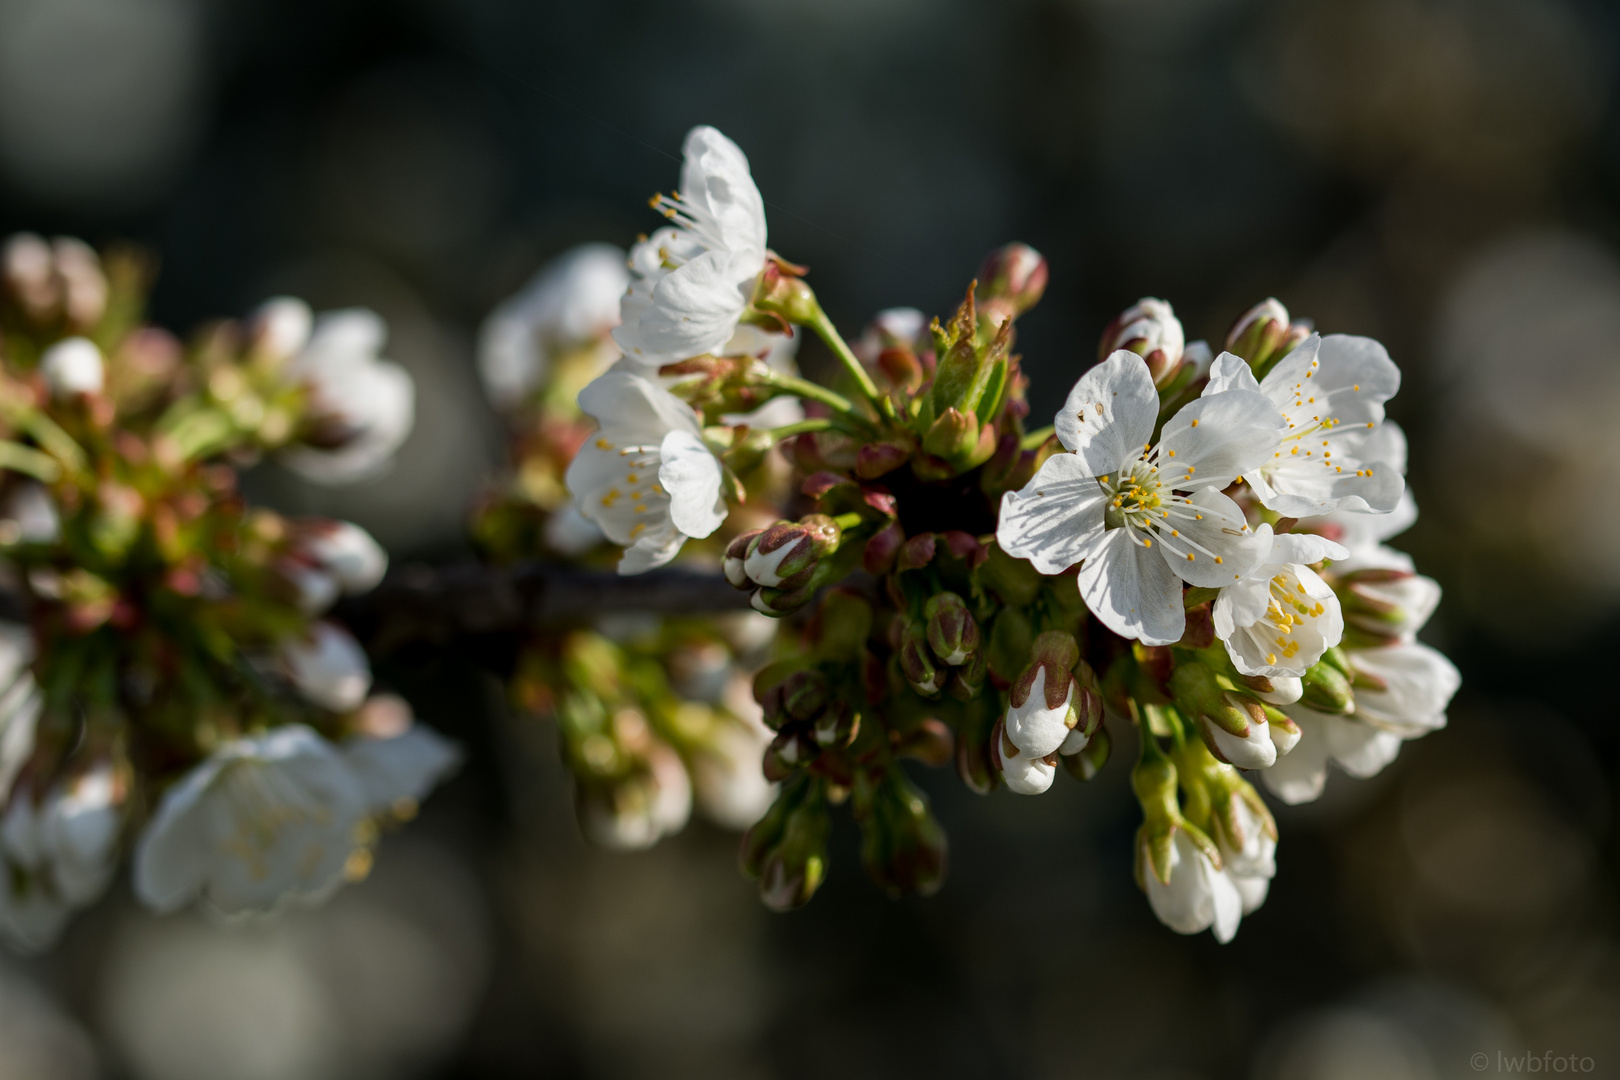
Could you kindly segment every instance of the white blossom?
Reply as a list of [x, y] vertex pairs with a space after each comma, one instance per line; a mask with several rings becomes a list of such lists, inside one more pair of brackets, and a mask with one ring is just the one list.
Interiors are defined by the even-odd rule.
[[519, 292], [502, 303], [485, 320], [479, 336], [478, 365], [488, 396], [498, 407], [509, 408], [519, 403], [544, 383], [556, 358], [564, 354], [589, 349], [594, 355], [596, 368], [586, 380], [603, 372], [620, 355], [609, 334], [620, 321], [620, 301], [631, 281], [623, 250], [606, 243], [586, 243], [570, 249], [548, 262]]
[[[379, 355], [388, 331], [382, 318], [366, 309], [349, 309], [320, 315], [312, 321], [308, 337], [286, 363], [286, 377], [307, 385], [319, 445], [300, 444], [281, 451], [287, 464], [308, 479], [325, 484], [343, 484], [375, 477], [391, 467], [393, 456], [411, 432], [415, 411], [415, 384], [405, 369]], [[298, 319], [289, 314], [299, 302], [281, 298], [261, 312], [260, 323], [282, 348], [295, 339]]]
[[99, 347], [84, 337], [70, 337], [57, 342], [46, 349], [39, 361], [39, 370], [52, 397], [62, 399], [81, 394], [97, 394], [103, 390], [105, 379], [105, 366]]
[[745, 154], [713, 127], [698, 126], [686, 135], [680, 189], [675, 195], [656, 199], [655, 204], [675, 225], [660, 229], [630, 251], [632, 281], [621, 302], [621, 325], [612, 333], [628, 360], [648, 375], [664, 364], [705, 353], [723, 354], [751, 300], [755, 281], [765, 266], [767, 233], [763, 201], [751, 177]]
[[1176, 828], [1171, 841], [1168, 881], [1160, 881], [1146, 853], [1145, 844], [1139, 850], [1139, 871], [1151, 908], [1162, 923], [1179, 933], [1192, 934], [1212, 928], [1217, 941], [1229, 942], [1236, 933], [1243, 911], [1243, 898], [1236, 884], [1182, 828]]
[[304, 725], [291, 725], [226, 743], [167, 790], [137, 844], [133, 867], [134, 891], [143, 904], [160, 912], [172, 912], [199, 898], [212, 909], [228, 916], [270, 912], [290, 903], [320, 902], [340, 885], [351, 856], [362, 847], [371, 801], [365, 786], [338, 748]]
[[1074, 698], [1078, 684], [1070, 678], [1064, 699], [1055, 708], [1049, 705], [1046, 692], [1048, 665], [1042, 664], [1037, 668], [1025, 698], [1020, 702], [1017, 697], [1022, 686], [1014, 685], [1005, 719], [1006, 736], [1024, 756], [1044, 757], [1058, 751], [1073, 733], [1075, 713]]
[[43, 484], [30, 480], [21, 480], [9, 490], [0, 506], [0, 539], [12, 542], [45, 544], [55, 542], [60, 534], [60, 515], [48, 490]]
[[15, 792], [0, 824], [0, 937], [14, 948], [31, 952], [53, 945], [72, 910], [92, 904], [106, 889], [116, 868], [116, 846], [123, 819], [124, 791], [110, 762], [100, 762], [57, 783], [37, 802], [29, 790]]
[[1343, 559], [1349, 554], [1340, 546], [1322, 537], [1308, 534], [1273, 534], [1270, 526], [1263, 524], [1256, 529], [1257, 542], [1268, 550], [1261, 565], [1241, 580], [1220, 590], [1212, 609], [1215, 630], [1238, 671], [1251, 676], [1300, 677], [1342, 638], [1344, 623], [1339, 601], [1331, 587], [1307, 565], [1326, 559]]
[[1362, 336], [1313, 334], [1276, 364], [1258, 384], [1247, 362], [1228, 352], [1216, 358], [1204, 393], [1209, 396], [1236, 390], [1257, 390], [1266, 396], [1286, 418], [1287, 432], [1267, 460], [1244, 474], [1249, 486], [1266, 507], [1286, 516], [1301, 517], [1325, 514], [1338, 509], [1387, 512], [1395, 508], [1405, 487], [1399, 466], [1372, 455], [1380, 448], [1369, 437], [1384, 420], [1384, 404], [1399, 388], [1400, 372], [1379, 342]]
[[598, 421], [599, 430], [583, 445], [568, 469], [566, 483], [581, 514], [599, 526], [610, 541], [628, 548], [618, 567], [621, 574], [639, 573], [671, 561], [689, 537], [709, 537], [726, 519], [722, 464], [703, 442], [697, 417], [689, 406], [645, 377], [614, 370], [594, 381], [579, 396], [580, 409]]
[[1025, 754], [1004, 738], [995, 743], [996, 763], [1007, 786], [1014, 793], [1028, 795], [1039, 795], [1049, 789], [1055, 777], [1056, 766], [1053, 754], [1038, 756]]
[[1008, 554], [1028, 558], [1042, 574], [1056, 574], [1081, 561], [1079, 588], [1089, 608], [1111, 631], [1155, 646], [1178, 641], [1185, 630], [1181, 582], [1216, 588], [1241, 580], [1264, 556], [1239, 507], [1220, 490], [1273, 453], [1286, 423], [1269, 400], [1256, 392], [1239, 390], [1207, 396], [1188, 404], [1166, 423], [1159, 444], [1149, 444], [1160, 402], [1144, 362], [1132, 352], [1118, 351], [1080, 378], [1056, 421], [1056, 433], [1069, 452], [1053, 455], [1024, 489], [1003, 496], [997, 541]]
[[[1245, 735], [1236, 735], [1206, 718], [1203, 723], [1221, 757], [1227, 762], [1241, 769], [1262, 770], [1272, 768], [1278, 757], [1279, 747], [1271, 734], [1271, 725], [1262, 713], [1258, 718], [1250, 716]], [[1225, 694], [1228, 703], [1236, 705], [1231, 694]]]
[[461, 749], [431, 728], [415, 720], [407, 703], [394, 695], [377, 695], [367, 701], [360, 712], [360, 732], [341, 743], [342, 756], [360, 785], [368, 812], [374, 815], [392, 814], [409, 817], [430, 791], [450, 775], [462, 763]]
[[374, 589], [385, 574], [388, 562], [386, 553], [368, 532], [356, 525], [340, 521], [320, 521], [303, 525], [293, 544], [294, 557], [282, 571], [299, 589], [302, 609], [313, 614], [326, 610], [340, 595], [357, 595]]
[[290, 638], [283, 642], [279, 654], [281, 670], [304, 697], [318, 705], [336, 712], [346, 712], [361, 706], [371, 685], [371, 671], [364, 651], [349, 633], [335, 624], [322, 621], [312, 625], [307, 636]]

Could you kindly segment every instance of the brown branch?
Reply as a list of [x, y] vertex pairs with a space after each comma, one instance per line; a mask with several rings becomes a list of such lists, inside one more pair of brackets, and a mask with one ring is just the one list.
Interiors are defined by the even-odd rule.
[[375, 651], [385, 652], [407, 641], [446, 642], [465, 635], [528, 632], [580, 623], [599, 616], [624, 613], [703, 614], [747, 609], [749, 594], [734, 589], [718, 574], [670, 567], [627, 578], [608, 572], [540, 564], [505, 567], [469, 564], [436, 567], [414, 564], [393, 573], [373, 592], [345, 601], [336, 612]]

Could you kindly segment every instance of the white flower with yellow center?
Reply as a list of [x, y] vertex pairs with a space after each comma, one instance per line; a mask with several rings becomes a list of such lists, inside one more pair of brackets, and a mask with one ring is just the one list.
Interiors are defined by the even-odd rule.
[[1242, 580], [1266, 555], [1239, 508], [1221, 489], [1272, 455], [1286, 423], [1269, 400], [1251, 389], [1210, 395], [1188, 404], [1165, 424], [1159, 444], [1150, 443], [1159, 410], [1159, 397], [1143, 360], [1131, 352], [1118, 351], [1080, 378], [1056, 421], [1056, 434], [1070, 452], [1053, 455], [1024, 489], [1004, 495], [996, 540], [1007, 553], [1029, 559], [1042, 574], [1057, 574], [1080, 562], [1079, 588], [1089, 608], [1110, 630], [1152, 646], [1180, 640], [1185, 624], [1181, 583], [1218, 588]]
[[664, 364], [707, 353], [723, 354], [751, 300], [756, 279], [765, 266], [767, 233], [763, 201], [752, 179], [746, 157], [737, 145], [711, 126], [697, 126], [686, 135], [680, 191], [671, 196], [656, 196], [651, 204], [674, 223], [634, 246], [630, 254], [631, 283], [621, 302], [621, 325], [612, 333], [630, 363], [646, 375]]
[[615, 370], [594, 381], [579, 395], [580, 410], [598, 421], [599, 431], [583, 445], [568, 469], [566, 483], [581, 514], [600, 528], [610, 541], [628, 548], [618, 567], [621, 574], [639, 573], [672, 561], [688, 537], [709, 537], [726, 520], [722, 465], [704, 443], [696, 415], [689, 406], [645, 377]]
[[307, 727], [293, 724], [253, 737], [227, 742], [168, 789], [137, 844], [132, 872], [136, 895], [145, 905], [160, 912], [172, 912], [199, 898], [222, 914], [235, 915], [270, 911], [291, 902], [318, 902], [340, 885], [352, 855], [366, 846], [369, 800], [364, 786], [339, 749]]
[[1262, 564], [1244, 579], [1222, 589], [1211, 610], [1216, 631], [1237, 670], [1246, 675], [1272, 677], [1298, 677], [1341, 641], [1344, 623], [1339, 601], [1332, 589], [1308, 564], [1349, 557], [1344, 548], [1320, 536], [1305, 534], [1273, 535], [1270, 525], [1261, 524], [1256, 530], [1257, 542], [1270, 549]]
[[1257, 391], [1271, 400], [1286, 420], [1286, 434], [1267, 460], [1243, 475], [1265, 507], [1285, 516], [1300, 517], [1325, 514], [1338, 509], [1389, 512], [1397, 506], [1405, 486], [1401, 468], [1378, 456], [1383, 442], [1372, 437], [1384, 421], [1384, 403], [1399, 390], [1400, 372], [1382, 345], [1373, 339], [1348, 335], [1310, 336], [1257, 382], [1247, 362], [1228, 352], [1216, 358], [1204, 395], [1209, 396], [1236, 390]]

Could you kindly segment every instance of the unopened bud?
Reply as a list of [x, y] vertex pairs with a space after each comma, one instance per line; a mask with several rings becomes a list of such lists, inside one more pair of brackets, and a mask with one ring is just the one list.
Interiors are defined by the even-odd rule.
[[772, 313], [793, 324], [806, 324], [814, 321], [820, 307], [813, 291], [794, 268], [775, 259], [767, 259], [765, 266], [757, 281], [753, 298], [753, 306], [759, 310]]
[[825, 515], [813, 514], [798, 522], [781, 522], [765, 530], [749, 545], [743, 568], [748, 579], [761, 586], [791, 590], [807, 581], [821, 558], [837, 549], [842, 530], [835, 520]]
[[916, 788], [897, 766], [890, 765], [861, 800], [862, 859], [870, 877], [892, 897], [933, 894], [943, 882], [946, 873], [947, 847], [946, 834], [932, 813], [926, 795]]
[[781, 685], [783, 707], [788, 717], [794, 720], [806, 721], [814, 719], [826, 708], [831, 698], [831, 691], [826, 678], [818, 669], [806, 669], [792, 673]]
[[1111, 752], [1111, 739], [1106, 729], [1099, 728], [1077, 752], [1060, 755], [1060, 761], [1068, 772], [1077, 779], [1087, 781], [1094, 777], [1106, 764]]
[[947, 689], [952, 698], [962, 701], [971, 701], [979, 695], [983, 687], [988, 667], [987, 653], [982, 648], [974, 652], [968, 662], [952, 670]]
[[1302, 693], [1300, 703], [1310, 709], [1332, 715], [1347, 715], [1354, 709], [1354, 699], [1351, 680], [1331, 662], [1329, 655], [1325, 654], [1323, 659], [1308, 669], [1302, 679]]
[[860, 715], [844, 702], [840, 701], [832, 703], [815, 721], [812, 728], [812, 737], [816, 744], [825, 749], [839, 748], [850, 745], [859, 733]]
[[1336, 582], [1346, 625], [1378, 643], [1392, 643], [1408, 638], [1424, 625], [1437, 607], [1441, 593], [1439, 585], [1430, 578], [1400, 569], [1377, 569], [1369, 568], [1341, 575]]
[[1046, 259], [1035, 248], [1014, 241], [989, 254], [979, 270], [977, 299], [980, 309], [998, 323], [1021, 316], [1040, 300], [1048, 283], [1049, 269]]
[[819, 751], [808, 731], [798, 725], [792, 725], [779, 731], [764, 753], [763, 768], [766, 779], [775, 782], [782, 781], [815, 759]]
[[1185, 345], [1184, 331], [1169, 302], [1147, 296], [1120, 314], [1103, 332], [1099, 346], [1099, 361], [1118, 350], [1127, 350], [1142, 356], [1156, 385], [1162, 386], [1169, 382], [1180, 369]]
[[1278, 709], [1267, 708], [1266, 713], [1268, 720], [1268, 731], [1279, 757], [1286, 755], [1297, 745], [1302, 735], [1301, 730], [1293, 718]]
[[1037, 795], [1047, 790], [1053, 781], [1059, 756], [1056, 752], [1041, 756], [1024, 753], [1008, 736], [1003, 722], [998, 721], [994, 730], [992, 750], [997, 771], [1010, 791], [1018, 794]]
[[934, 533], [922, 533], [907, 539], [897, 552], [895, 566], [896, 571], [920, 569], [933, 561], [936, 550], [936, 538]]
[[1310, 328], [1307, 324], [1293, 322], [1285, 306], [1274, 298], [1269, 298], [1240, 315], [1227, 335], [1224, 349], [1247, 361], [1259, 377], [1278, 359], [1290, 352], [1309, 336]]
[[723, 572], [727, 580], [733, 587], [746, 590], [752, 589], [756, 586], [747, 576], [745, 561], [754, 540], [763, 533], [764, 529], [756, 529], [741, 534], [731, 541], [728, 545], [723, 557]]
[[1267, 768], [1275, 762], [1276, 752], [1267, 730], [1264, 707], [1251, 697], [1225, 690], [1208, 667], [1195, 661], [1178, 663], [1170, 679], [1170, 689], [1178, 710], [1197, 723], [1207, 745], [1218, 758], [1241, 768]]
[[936, 697], [946, 682], [946, 673], [935, 665], [927, 645], [926, 631], [923, 624], [914, 622], [907, 625], [902, 632], [898, 661], [902, 674], [910, 685], [917, 693], [927, 697]]
[[979, 628], [966, 604], [957, 593], [943, 592], [931, 597], [924, 608], [927, 640], [935, 656], [944, 663], [954, 667], [963, 665], [977, 652], [980, 640]]
[[894, 568], [897, 554], [906, 540], [905, 532], [898, 522], [892, 522], [867, 540], [863, 550], [863, 568], [866, 572], [875, 576], [884, 576]]
[[979, 423], [972, 411], [963, 412], [949, 406], [933, 423], [923, 437], [923, 447], [925, 451], [949, 462], [968, 455], [973, 451], [979, 440]]
[[863, 479], [874, 479], [884, 475], [905, 464], [911, 456], [911, 452], [907, 447], [895, 442], [876, 442], [862, 445], [856, 454], [855, 469], [856, 475]]
[[784, 789], [764, 818], [750, 829], [743, 841], [743, 869], [758, 878], [761, 898], [772, 910], [783, 911], [801, 906], [811, 898], [825, 877], [827, 864], [826, 843], [830, 827], [830, 819], [820, 784], [808, 780]]
[[1301, 678], [1289, 676], [1249, 676], [1240, 674], [1234, 677], [1254, 696], [1269, 705], [1283, 705], [1292, 704], [1299, 701], [1304, 691]]

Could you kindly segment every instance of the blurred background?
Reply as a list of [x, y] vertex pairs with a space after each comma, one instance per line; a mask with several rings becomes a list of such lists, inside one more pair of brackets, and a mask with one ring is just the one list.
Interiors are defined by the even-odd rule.
[[1576, 1055], [1598, 1076], [1620, 1076], [1620, 964], [1611, 788], [1620, 754], [1612, 645], [1620, 635], [1620, 124], [1615, 76], [1620, 16], [1601, 0], [736, 0], [563, 3], [476, 0], [7, 0], [0, 2], [0, 227], [142, 243], [163, 256], [153, 317], [178, 332], [290, 291], [324, 308], [365, 303], [391, 322], [390, 353], [418, 379], [419, 424], [394, 474], [366, 487], [317, 492], [267, 469], [249, 479], [256, 497], [299, 512], [338, 512], [371, 528], [401, 561], [463, 558], [467, 500], [498, 469], [503, 438], [475, 378], [472, 345], [480, 318], [550, 255], [587, 238], [626, 244], [656, 223], [644, 199], [675, 186], [681, 134], [695, 122], [714, 123], [744, 146], [768, 203], [772, 246], [801, 264], [847, 335], [885, 305], [947, 311], [990, 247], [1021, 238], [1051, 258], [1051, 289], [1019, 331], [1037, 417], [1053, 411], [1114, 313], [1143, 294], [1171, 298], [1192, 336], [1219, 339], [1237, 312], [1270, 294], [1323, 329], [1378, 336], [1406, 374], [1392, 413], [1410, 432], [1421, 522], [1399, 541], [1447, 591], [1427, 638], [1454, 657], [1466, 679], [1446, 730], [1412, 744], [1373, 782], [1335, 776], [1319, 804], [1277, 810], [1283, 838], [1272, 896], [1228, 947], [1161, 929], [1130, 878], [1134, 810], [1121, 761], [1088, 786], [1062, 781], [1043, 798], [967, 796], [947, 772], [922, 776], [952, 837], [952, 880], [933, 900], [892, 904], [863, 880], [852, 827], [837, 835], [831, 879], [807, 911], [772, 917], [735, 869], [735, 838], [700, 823], [646, 855], [601, 855], [579, 841], [550, 733], [504, 723], [500, 684], [462, 655], [400, 655], [379, 670], [428, 720], [472, 745], [472, 764], [380, 851], [375, 875], [324, 910], [230, 933], [189, 917], [152, 919], [117, 894], [76, 924], [60, 951], [39, 961], [0, 960], [0, 1079], [351, 1080], [421, 1077], [1055, 1077], [1441, 1080], [1476, 1075], [1474, 1053]]

